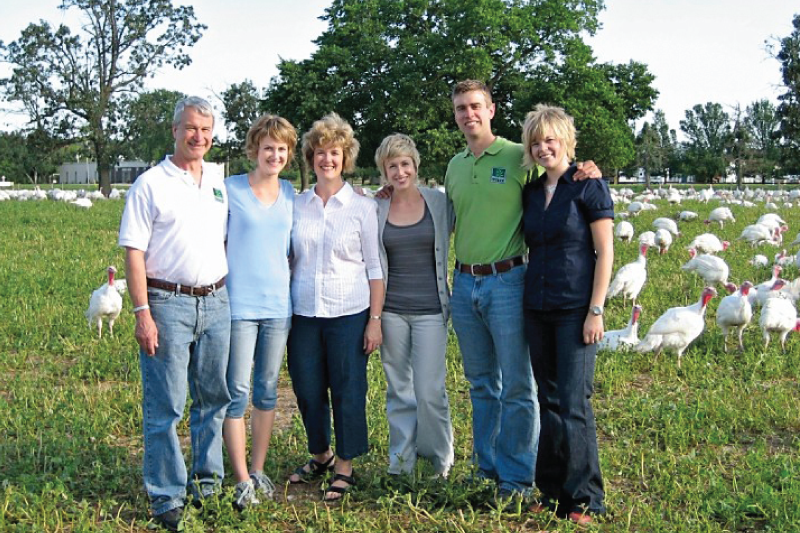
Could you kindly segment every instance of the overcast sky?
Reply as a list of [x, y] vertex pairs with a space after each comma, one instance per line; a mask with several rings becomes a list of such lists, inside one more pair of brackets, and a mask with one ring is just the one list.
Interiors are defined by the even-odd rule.
[[[761, 98], [776, 99], [781, 92], [780, 65], [766, 50], [765, 41], [790, 34], [793, 15], [800, 12], [800, 3], [788, 0], [606, 0], [606, 9], [600, 16], [603, 27], [590, 42], [600, 62], [625, 63], [632, 59], [646, 64], [656, 77], [655, 86], [661, 92], [655, 107], [665, 110], [670, 127], [677, 129], [686, 109], [711, 101], [730, 106], [741, 104], [743, 108]], [[324, 0], [194, 0], [197, 19], [209, 27], [191, 53], [193, 64], [181, 71], [166, 68], [147, 84], [151, 88], [166, 88], [208, 97], [212, 100], [230, 85], [249, 78], [259, 87], [266, 86], [275, 74], [278, 58], [301, 59], [309, 57], [316, 48], [312, 42], [326, 27], [318, 18], [331, 2]], [[75, 18], [57, 10], [60, 0], [28, 0], [21, 2], [6, 0], [0, 19], [0, 41], [14, 41], [29, 22], [44, 19], [54, 24], [74, 22]], [[0, 129], [19, 128], [20, 117], [7, 111], [0, 111]], [[0, 75], [7, 75], [8, 70], [0, 64]]]

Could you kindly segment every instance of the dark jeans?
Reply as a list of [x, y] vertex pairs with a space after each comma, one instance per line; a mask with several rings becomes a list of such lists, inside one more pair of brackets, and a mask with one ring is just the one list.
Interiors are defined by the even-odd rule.
[[322, 454], [330, 447], [331, 435], [330, 407], [332, 404], [337, 457], [348, 460], [368, 452], [366, 413], [367, 369], [368, 356], [363, 351], [363, 337], [368, 319], [368, 309], [358, 314], [332, 318], [307, 317], [294, 315], [287, 345], [287, 357], [289, 373], [307, 434], [309, 453]]
[[583, 325], [588, 312], [587, 307], [569, 310], [541, 311], [525, 310], [525, 331], [529, 345], [532, 367], [537, 386], [540, 409], [541, 429], [536, 468], [536, 485], [544, 495], [544, 503], [552, 507], [557, 499], [560, 513], [586, 510], [590, 513], [601, 514], [605, 513], [603, 484], [599, 464], [595, 420], [590, 401], [592, 395], [596, 353], [596, 345], [585, 345], [582, 339]]

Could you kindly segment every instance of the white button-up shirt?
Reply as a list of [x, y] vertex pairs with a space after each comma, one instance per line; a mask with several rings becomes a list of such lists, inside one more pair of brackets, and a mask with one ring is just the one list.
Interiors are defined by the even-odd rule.
[[345, 185], [323, 205], [323, 201], [315, 192], [316, 186], [295, 198], [292, 238], [292, 275], [291, 288], [294, 313], [303, 316], [328, 318], [356, 314], [369, 307], [370, 297], [369, 280], [383, 279], [378, 250], [377, 206], [373, 200], [357, 195], [349, 184]]

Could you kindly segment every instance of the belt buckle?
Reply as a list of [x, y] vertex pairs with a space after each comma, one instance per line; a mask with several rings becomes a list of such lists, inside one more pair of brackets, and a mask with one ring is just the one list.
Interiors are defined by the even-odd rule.
[[481, 274], [479, 273], [475, 274], [475, 267], [481, 265], [471, 264], [469, 266], [470, 274], [473, 276], [477, 276]]
[[195, 292], [195, 288], [196, 287], [192, 286], [188, 288], [188, 295], [191, 296], [195, 296], [194, 290]]

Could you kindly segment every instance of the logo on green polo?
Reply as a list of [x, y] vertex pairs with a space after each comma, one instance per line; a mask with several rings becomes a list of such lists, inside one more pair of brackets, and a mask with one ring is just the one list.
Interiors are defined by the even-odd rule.
[[504, 184], [506, 181], [506, 169], [501, 167], [493, 167], [491, 175], [491, 183]]

